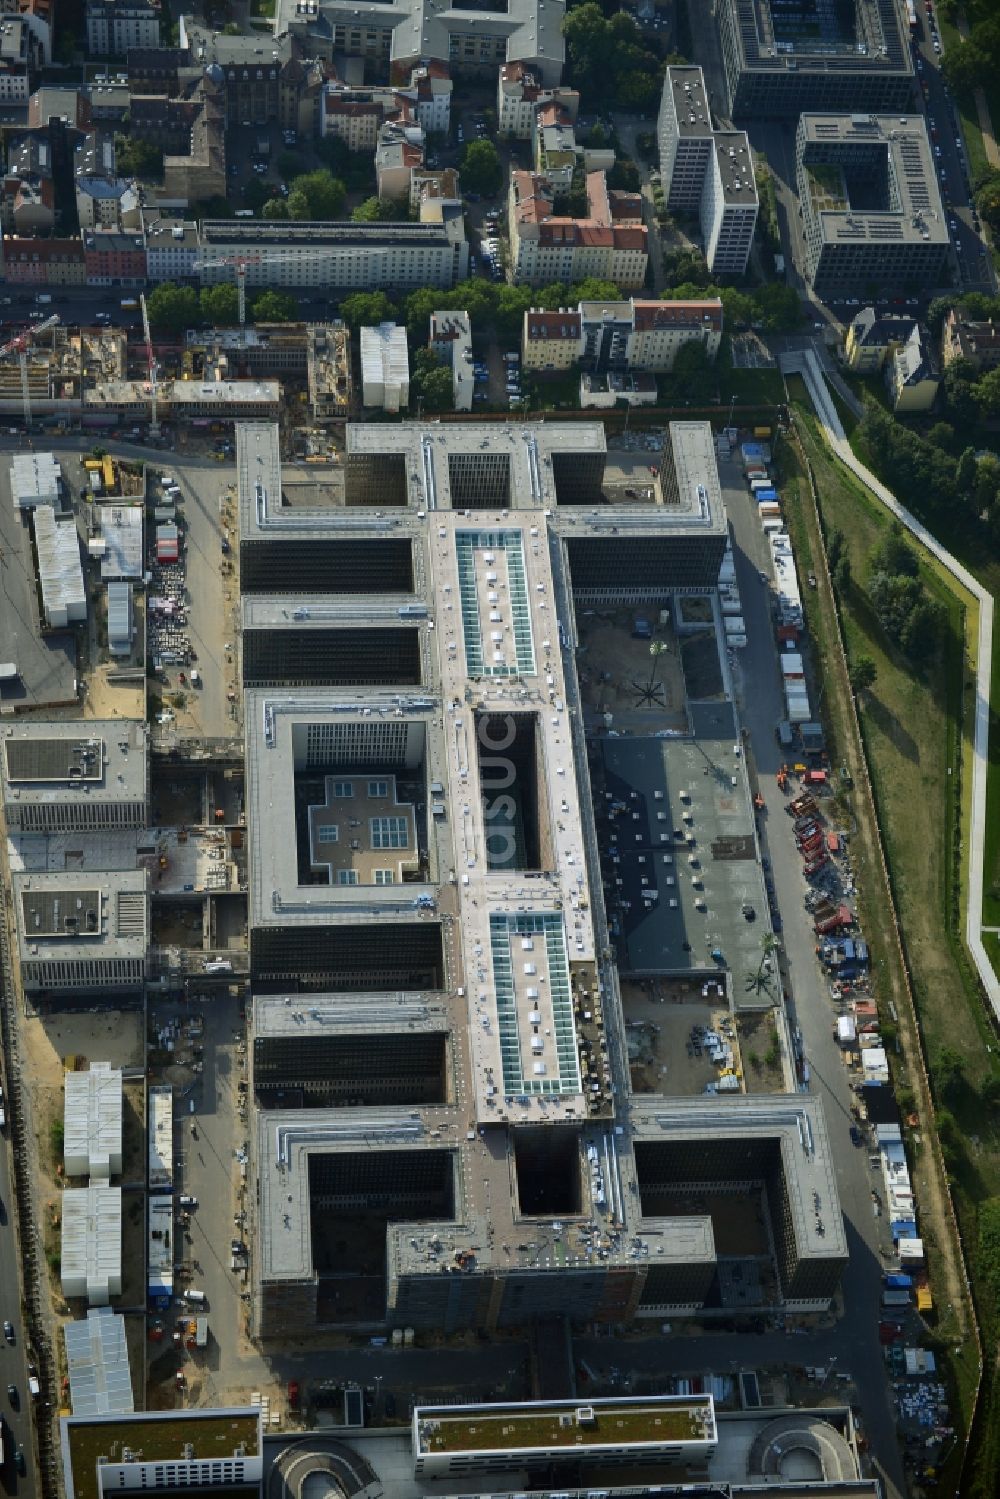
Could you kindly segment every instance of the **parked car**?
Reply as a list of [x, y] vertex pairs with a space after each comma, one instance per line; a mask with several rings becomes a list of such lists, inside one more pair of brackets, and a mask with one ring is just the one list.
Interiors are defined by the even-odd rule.
[[13, 1324], [9, 1319], [4, 1321], [3, 1326], [4, 1336], [7, 1343], [12, 1345], [15, 1341], [15, 1336]]

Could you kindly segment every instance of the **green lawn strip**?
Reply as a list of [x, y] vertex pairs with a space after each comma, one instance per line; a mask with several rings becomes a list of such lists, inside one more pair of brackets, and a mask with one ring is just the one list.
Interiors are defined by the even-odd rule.
[[[970, 179], [974, 182], [989, 169], [982, 133], [979, 126], [978, 115], [972, 94], [952, 92], [962, 121], [962, 132], [969, 161]], [[956, 26], [945, 17], [941, 10], [937, 9], [936, 13], [945, 52], [962, 47], [963, 43]], [[993, 113], [989, 89], [986, 96], [991, 105], [991, 118], [996, 119]]]
[[[974, 1193], [959, 1181], [960, 1217], [965, 1244], [975, 1243], [975, 1202], [1000, 1188], [1000, 1144], [973, 1105], [977, 1087], [992, 1069], [985, 1041], [988, 1029], [967, 955], [946, 921], [952, 824], [960, 800], [948, 783], [947, 765], [955, 753], [964, 676], [954, 668], [964, 649], [961, 631], [962, 602], [929, 565], [922, 570], [928, 586], [946, 603], [952, 628], [950, 642], [924, 680], [916, 679], [890, 648], [866, 605], [862, 589], [868, 554], [890, 518], [828, 452], [805, 405], [797, 403], [806, 451], [814, 471], [827, 533], [836, 526], [844, 536], [855, 580], [841, 606], [847, 654], [869, 653], [876, 662], [879, 676], [862, 717], [868, 762], [928, 1059], [946, 1045], [959, 1048], [967, 1068], [969, 1103], [979, 1122]], [[864, 870], [860, 868], [859, 915], [873, 945], [875, 989], [883, 1010], [894, 986], [896, 956], [889, 917]], [[952, 1344], [957, 1325], [945, 1307], [939, 1309], [938, 1346], [965, 1419], [969, 1419], [977, 1378], [974, 1344]], [[815, 593], [807, 601], [811, 637], [823, 657], [835, 648], [836, 620], [826, 619]], [[787, 506], [800, 571], [816, 564], [804, 507]], [[834, 726], [833, 741], [849, 730], [846, 707], [827, 691], [826, 711]], [[919, 1142], [912, 1140], [915, 1187], [919, 1202], [921, 1165]], [[959, 1166], [969, 1165], [969, 1156], [959, 1153]], [[785, 490], [794, 494], [786, 476]]]

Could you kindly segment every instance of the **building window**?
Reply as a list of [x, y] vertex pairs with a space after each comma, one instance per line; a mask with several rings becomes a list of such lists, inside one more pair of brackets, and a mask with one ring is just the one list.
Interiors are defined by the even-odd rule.
[[338, 842], [339, 838], [339, 829], [338, 825], [332, 824], [323, 824], [318, 827], [317, 832], [317, 840], [318, 844], [334, 844]]
[[374, 869], [374, 884], [383, 886], [392, 885], [396, 881], [393, 869]]
[[353, 869], [341, 869], [337, 871], [337, 883], [341, 886], [356, 886], [359, 882], [359, 878], [357, 870]]
[[386, 798], [388, 795], [388, 782], [384, 780], [372, 780], [368, 782], [368, 794], [369, 798]]
[[339, 798], [349, 798], [353, 797], [353, 782], [349, 781], [333, 781], [333, 796]]
[[373, 849], [406, 849], [408, 845], [408, 830], [406, 817], [371, 818], [371, 845]]

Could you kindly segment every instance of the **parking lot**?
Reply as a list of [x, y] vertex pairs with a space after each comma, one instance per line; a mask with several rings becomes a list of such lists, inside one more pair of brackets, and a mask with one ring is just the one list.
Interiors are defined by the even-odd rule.
[[77, 661], [76, 637], [70, 631], [41, 635], [28, 514], [13, 507], [9, 477], [12, 449], [0, 450], [0, 630], [3, 640], [0, 656], [18, 666], [19, 680], [3, 685], [3, 703], [40, 707], [75, 701], [76, 697]]
[[[203, 1018], [204, 1028], [196, 1043], [202, 1050], [197, 1055], [179, 1038], [177, 1054], [191, 1057], [187, 1062], [172, 1061], [155, 1079], [169, 1081], [174, 1086], [174, 1147], [175, 1199], [195, 1197], [186, 1229], [178, 1215], [175, 1281], [177, 1299], [163, 1319], [171, 1328], [178, 1315], [204, 1313], [209, 1317], [209, 1342], [206, 1350], [166, 1349], [150, 1366], [150, 1402], [155, 1408], [174, 1403], [176, 1369], [182, 1368], [187, 1385], [176, 1403], [222, 1405], [244, 1403], [251, 1388], [258, 1389], [267, 1372], [245, 1338], [244, 1296], [247, 1274], [233, 1271], [231, 1244], [243, 1236], [237, 1219], [242, 1184], [238, 1155], [246, 1141], [246, 1123], [240, 1116], [240, 1082], [246, 1062], [240, 1000], [221, 990], [187, 1005], [156, 1004], [151, 1011], [151, 1031], [159, 1032], [173, 1021], [183, 1026], [194, 1014]], [[204, 1292], [205, 1303], [185, 1305], [179, 1295], [194, 1290]]]
[[[182, 533], [182, 588], [186, 612], [185, 631], [194, 653], [193, 663], [167, 665], [162, 683], [162, 698], [175, 719], [163, 727], [213, 738], [230, 737], [240, 731], [236, 625], [237, 585], [232, 552], [225, 554], [222, 549], [228, 517], [236, 514], [228, 489], [234, 472], [230, 464], [215, 464], [197, 459], [177, 459], [176, 454], [160, 469], [174, 479], [179, 489], [178, 518]], [[190, 686], [190, 664], [199, 672], [200, 686]]]

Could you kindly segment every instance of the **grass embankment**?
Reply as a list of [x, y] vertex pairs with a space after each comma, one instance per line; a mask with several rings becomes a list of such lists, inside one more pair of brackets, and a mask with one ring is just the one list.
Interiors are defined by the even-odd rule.
[[[989, 168], [977, 111], [972, 92], [964, 90], [953, 95], [962, 122], [962, 132], [970, 169], [970, 177], [973, 182], [985, 175]], [[960, 48], [963, 43], [956, 26], [944, 16], [939, 7], [936, 12], [941, 36], [946, 53]], [[986, 95], [991, 112], [991, 119], [995, 122], [998, 116], [993, 112], [1000, 104], [1000, 90], [987, 88]]]
[[[803, 448], [815, 476], [825, 534], [836, 528], [843, 535], [854, 581], [838, 601], [848, 658], [870, 655], [879, 675], [862, 708], [862, 732], [925, 1051], [931, 1065], [946, 1047], [959, 1051], [967, 1080], [949, 1104], [968, 1141], [948, 1144], [948, 1160], [965, 1244], [975, 1246], [977, 1202], [1000, 1190], [1000, 1138], [975, 1109], [980, 1087], [990, 1073], [986, 1021], [968, 960], [958, 938], [957, 832], [962, 808], [960, 736], [971, 732], [971, 713], [964, 713], [971, 678], [966, 657], [967, 610], [935, 563], [922, 559], [922, 580], [946, 607], [948, 627], [942, 648], [921, 677], [893, 650], [868, 606], [863, 586], [870, 553], [891, 519], [834, 458], [817, 432], [800, 382], [789, 381]], [[855, 787], [844, 810], [858, 819], [855, 856], [861, 886], [858, 912], [873, 949], [875, 989], [884, 1019], [898, 1016], [902, 1054], [895, 1059], [896, 1085], [905, 1106], [914, 1106], [925, 1129], [927, 1113], [916, 1035], [909, 1026], [903, 965], [893, 936], [891, 907], [875, 845], [865, 847], [866, 802], [851, 760], [858, 752], [838, 644], [838, 626], [830, 588], [822, 586], [806, 598], [808, 624], [826, 682], [823, 704], [836, 764], [853, 768]], [[939, 1172], [918, 1128], [907, 1133], [911, 1165], [935, 1294], [935, 1344], [966, 1424], [971, 1414], [978, 1377], [977, 1352], [966, 1321], [960, 1267], [950, 1246], [948, 1207]], [[794, 448], [783, 447], [781, 480], [800, 572], [812, 568], [825, 581], [820, 538], [807, 481]], [[958, 1451], [942, 1477], [954, 1490]]]

